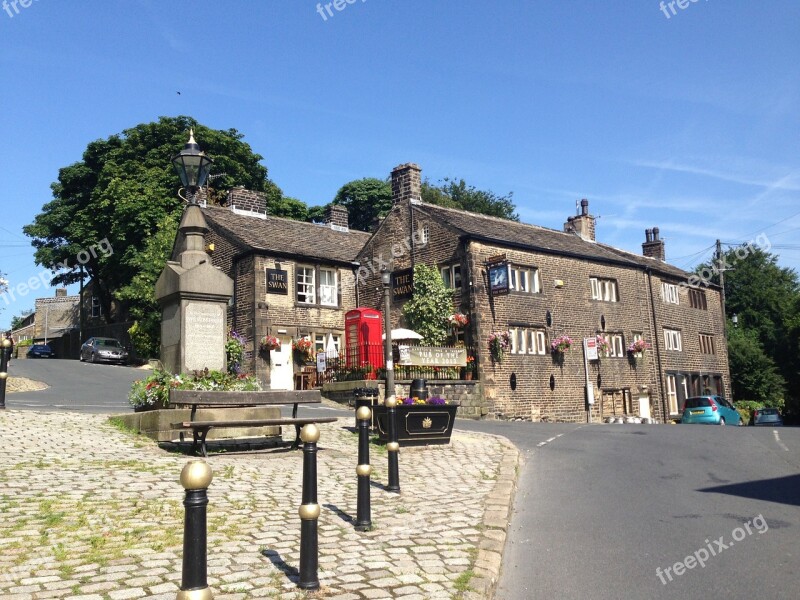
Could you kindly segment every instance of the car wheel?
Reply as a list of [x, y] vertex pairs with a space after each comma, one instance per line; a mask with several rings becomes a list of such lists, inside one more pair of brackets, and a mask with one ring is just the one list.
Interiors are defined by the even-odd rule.
[[83, 353], [80, 353], [79, 356], [79, 360], [80, 362], [84, 362], [85, 360]]
[[719, 425], [721, 426], [725, 426], [726, 424], [725, 419], [722, 417], [720, 417]]
[[94, 352], [90, 355], [90, 362], [94, 364], [95, 362], [96, 364], [96, 358]]

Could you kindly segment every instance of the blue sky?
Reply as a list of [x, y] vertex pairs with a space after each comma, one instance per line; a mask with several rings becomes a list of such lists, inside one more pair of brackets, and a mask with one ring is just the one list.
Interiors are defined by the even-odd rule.
[[[326, 204], [344, 183], [362, 177], [386, 177], [398, 163], [417, 162], [431, 181], [454, 176], [500, 195], [512, 191], [523, 221], [560, 229], [580, 198], [588, 198], [597, 221], [597, 240], [640, 253], [646, 227], [659, 226], [669, 261], [687, 269], [708, 256], [715, 239], [738, 244], [764, 233], [784, 266], [800, 267], [800, 42], [800, 5], [795, 1], [702, 0], [660, 5], [656, 0], [555, 2], [450, 0], [358, 0], [321, 16], [312, 0], [158, 2], [154, 0], [33, 1], [27, 8], [9, 1], [8, 10], [0, 9], [0, 195], [0, 269], [14, 285], [42, 272], [22, 231], [47, 201], [59, 168], [79, 160], [88, 142], [162, 116], [191, 115], [210, 127], [239, 129], [285, 193], [311, 204]], [[39, 290], [0, 308], [0, 328], [50, 290]]]

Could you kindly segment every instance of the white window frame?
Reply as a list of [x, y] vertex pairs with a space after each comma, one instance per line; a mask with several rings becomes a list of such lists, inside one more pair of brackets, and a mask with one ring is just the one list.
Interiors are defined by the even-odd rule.
[[678, 286], [674, 284], [671, 284], [663, 281], [661, 285], [662, 289], [661, 293], [663, 302], [678, 305], [680, 304]]
[[446, 288], [451, 289], [461, 289], [463, 278], [461, 272], [461, 264], [454, 264], [442, 267], [441, 267], [440, 272]]
[[509, 329], [510, 347], [510, 354], [518, 354], [518, 333], [519, 329], [514, 328]]
[[415, 238], [414, 242], [417, 247], [423, 247], [427, 245], [429, 241], [429, 229], [427, 225], [424, 225], [416, 229], [415, 234]]
[[509, 265], [508, 270], [509, 290], [524, 293], [536, 294], [541, 292], [541, 286], [539, 272], [538, 268], [528, 267], [524, 267]]
[[612, 334], [609, 341], [610, 347], [610, 356], [615, 357], [624, 357], [624, 349], [623, 338], [622, 334]]
[[[295, 298], [297, 303], [307, 305], [312, 305], [316, 303], [316, 270], [314, 266], [304, 265], [295, 265]], [[311, 282], [305, 281], [307, 272], [311, 272]], [[300, 282], [301, 272], [303, 273], [304, 282]], [[301, 287], [304, 291], [302, 293], [305, 299], [301, 300]]]
[[91, 298], [91, 318], [98, 318], [102, 316], [102, 307], [100, 299], [98, 296], [93, 295]]
[[674, 374], [666, 374], [667, 394], [670, 414], [678, 414], [679, 412], [677, 397], [677, 389], [676, 378]]
[[324, 334], [314, 333], [314, 348], [315, 354], [325, 351], [325, 347], [326, 335]]
[[679, 330], [667, 328], [663, 328], [664, 334], [665, 346], [667, 350], [671, 350], [681, 352], [682, 350], [682, 346], [681, 331]]
[[528, 340], [528, 354], [534, 354], [543, 355], [546, 353], [545, 338], [545, 334], [544, 330], [536, 329], [527, 329], [526, 333]]
[[[336, 269], [326, 268], [320, 268], [319, 287], [319, 301], [320, 305], [325, 306], [334, 307], [338, 306], [338, 287], [339, 283], [338, 272]], [[328, 284], [324, 285], [322, 283], [323, 279], [322, 274], [324, 273], [333, 275], [333, 285]], [[324, 301], [325, 295], [324, 291], [329, 294], [332, 292], [332, 301]]]
[[607, 302], [618, 302], [619, 300], [618, 288], [616, 280], [591, 277], [590, 279], [591, 293], [592, 299]]

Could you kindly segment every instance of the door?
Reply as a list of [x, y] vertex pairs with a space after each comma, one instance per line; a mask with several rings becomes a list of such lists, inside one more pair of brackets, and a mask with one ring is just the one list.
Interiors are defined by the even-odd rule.
[[270, 350], [270, 375], [271, 389], [288, 390], [294, 389], [293, 372], [293, 366], [291, 338], [287, 337], [278, 336], [281, 342], [281, 346], [280, 350]]
[[638, 399], [639, 407], [639, 416], [642, 418], [651, 418], [650, 409], [650, 399], [648, 395], [640, 395]]

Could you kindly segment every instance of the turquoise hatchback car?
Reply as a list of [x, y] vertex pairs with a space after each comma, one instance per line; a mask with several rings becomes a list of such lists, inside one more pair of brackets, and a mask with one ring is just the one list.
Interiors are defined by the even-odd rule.
[[744, 424], [738, 411], [724, 397], [713, 395], [688, 398], [684, 404], [681, 423], [688, 424], [697, 424], [734, 425], [743, 426]]

